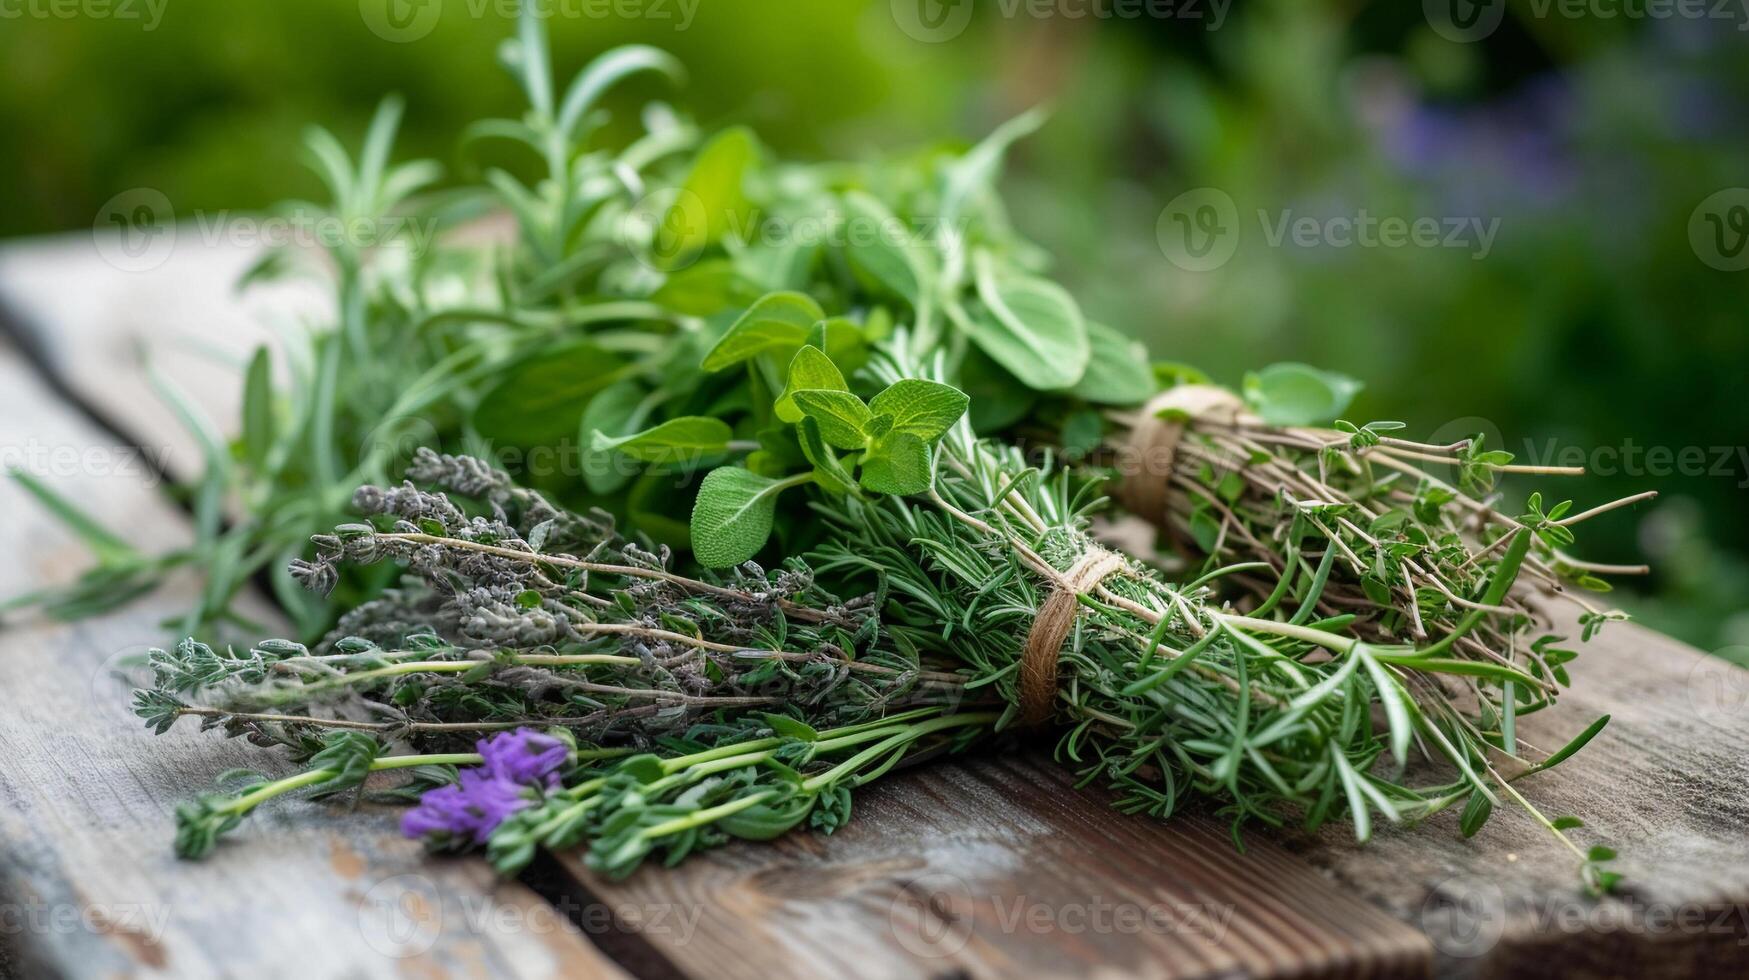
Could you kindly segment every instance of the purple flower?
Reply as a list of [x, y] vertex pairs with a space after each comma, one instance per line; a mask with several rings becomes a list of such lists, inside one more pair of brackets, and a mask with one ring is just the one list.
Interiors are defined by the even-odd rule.
[[568, 760], [570, 747], [563, 740], [526, 728], [520, 728], [513, 731], [501, 733], [477, 743], [477, 750], [482, 757], [484, 770], [496, 777], [525, 785], [539, 785], [549, 789], [556, 787], [559, 781], [558, 771]]
[[424, 793], [417, 807], [403, 815], [402, 828], [404, 836], [416, 838], [435, 833], [470, 839], [475, 845], [485, 845], [493, 831], [508, 817], [532, 802], [520, 783], [493, 774], [482, 767], [461, 770], [457, 784], [435, 788]]

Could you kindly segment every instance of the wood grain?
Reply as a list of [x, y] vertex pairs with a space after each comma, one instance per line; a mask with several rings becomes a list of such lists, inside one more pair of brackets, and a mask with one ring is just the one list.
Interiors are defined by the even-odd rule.
[[[191, 601], [191, 582], [181, 580], [149, 599], [77, 624], [15, 620], [0, 630], [0, 876], [0, 976], [531, 977], [620, 975], [567, 921], [520, 884], [497, 882], [480, 861], [428, 862], [415, 843], [398, 838], [389, 811], [284, 800], [258, 812], [205, 863], [180, 862], [171, 855], [172, 806], [234, 766], [285, 770], [273, 755], [187, 728], [156, 738], [126, 711], [126, 684], [114, 678], [114, 669], [163, 638], [161, 620]], [[0, 459], [15, 465], [39, 464], [38, 474], [146, 547], [171, 546], [189, 532], [184, 518], [145, 486], [139, 473], [106, 469], [121, 448], [57, 401], [8, 348], [0, 347]], [[0, 566], [0, 596], [68, 579], [88, 561], [79, 546], [10, 480], [0, 481], [0, 546], [10, 559]]]
[[933, 761], [871, 787], [858, 796], [853, 822], [832, 836], [797, 833], [771, 844], [736, 844], [695, 856], [676, 869], [645, 867], [623, 882], [609, 882], [583, 868], [575, 854], [559, 856], [583, 896], [643, 913], [651, 928], [628, 921], [650, 948], [684, 974], [735, 977], [850, 975], [871, 977], [1020, 975], [1045, 977], [1422, 976], [1428, 970], [1432, 950], [1420, 933], [1339, 888], [1304, 862], [1257, 834], [1240, 855], [1221, 824], [1198, 814], [1168, 823], [1117, 814], [1097, 791], [1075, 790], [1067, 771], [1036, 751]]
[[[1622, 855], [1613, 867], [1627, 876], [1617, 896], [1596, 901], [1579, 893], [1575, 859], [1526, 813], [1513, 806], [1500, 807], [1480, 834], [1467, 841], [1456, 831], [1456, 813], [1442, 814], [1419, 828], [1383, 832], [1362, 849], [1335, 832], [1291, 843], [1300, 854], [1356, 893], [1427, 931], [1435, 943], [1442, 975], [1493, 977], [1531, 975], [1558, 963], [1563, 976], [1644, 978], [1749, 975], [1749, 738], [1749, 672], [1635, 625], [1615, 624], [1580, 651], [1570, 670], [1575, 684], [1555, 708], [1520, 720], [1521, 736], [1548, 752], [1558, 748], [1598, 716], [1609, 713], [1612, 722], [1584, 751], [1554, 770], [1520, 782], [1519, 789], [1548, 816], [1579, 815], [1588, 826], [1572, 833], [1582, 846], [1606, 843]], [[1577, 643], [1578, 630], [1568, 609], [1553, 609], [1563, 631]]]

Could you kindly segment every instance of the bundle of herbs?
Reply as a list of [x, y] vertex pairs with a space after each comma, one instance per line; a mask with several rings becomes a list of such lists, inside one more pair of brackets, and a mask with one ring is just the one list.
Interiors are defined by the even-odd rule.
[[[1193, 795], [1220, 799], [1238, 820], [1319, 822], [1344, 812], [1364, 840], [1375, 816], [1406, 821], [1461, 803], [1471, 833], [1520, 777], [1562, 761], [1602, 727], [1543, 757], [1516, 738], [1515, 718], [1553, 702], [1569, 661], [1516, 584], [1594, 583], [1599, 567], [1571, 558], [1568, 504], [1506, 517], [1487, 482], [1512, 464], [1474, 441], [1438, 448], [1392, 438], [1394, 423], [1341, 423], [1353, 383], [1294, 365], [1268, 370], [1239, 397], [1207, 389], [1182, 365], [1153, 365], [1124, 333], [1088, 319], [1008, 220], [996, 187], [1007, 148], [1043, 122], [1023, 115], [978, 144], [862, 165], [773, 163], [744, 128], [706, 138], [665, 104], [646, 105], [631, 143], [605, 145], [603, 94], [632, 74], [680, 75], [672, 59], [647, 47], [610, 51], [557, 93], [539, 17], [527, 15], [503, 54], [531, 103], [522, 118], [476, 123], [464, 142], [531, 150], [539, 177], [509, 163], [468, 186], [402, 203], [437, 175], [429, 164], [387, 165], [397, 106], [387, 102], [357, 164], [325, 133], [309, 142], [341, 213], [368, 218], [409, 206], [447, 227], [492, 206], [515, 217], [513, 243], [449, 238], [427, 252], [336, 250], [338, 324], [297, 343], [279, 382], [265, 350], [248, 368], [242, 436], [230, 447], [209, 440], [199, 543], [167, 559], [105, 544], [99, 569], [50, 604], [77, 613], [119, 581], [144, 589], [169, 563], [196, 563], [210, 572], [208, 593], [182, 625], [193, 635], [233, 623], [228, 598], [265, 568], [300, 635], [236, 649], [191, 641], [152, 657], [156, 680], [136, 707], [160, 731], [182, 716], [293, 752], [307, 772], [207, 795], [184, 809], [179, 849], [197, 855], [257, 804], [292, 789], [356, 787], [373, 769], [412, 768], [425, 799], [406, 828], [439, 844], [486, 845], [510, 869], [541, 847], [588, 843], [597, 866], [623, 874], [659, 848], [671, 858], [730, 836], [765, 837], [805, 820], [829, 830], [849, 816], [849, 791], [908, 759], [1019, 727], [1062, 730], [1061, 758], [1119, 788], [1122, 807], [1168, 815]], [[1113, 551], [1090, 533], [1111, 491], [1195, 557], [1175, 583], [1147, 550]], [[1416, 747], [1442, 772], [1422, 785], [1404, 773]], [[1592, 884], [1609, 882], [1596, 858], [1574, 847]], [[1617, 613], [1587, 609], [1586, 636]], [[410, 462], [411, 484], [387, 485]]]

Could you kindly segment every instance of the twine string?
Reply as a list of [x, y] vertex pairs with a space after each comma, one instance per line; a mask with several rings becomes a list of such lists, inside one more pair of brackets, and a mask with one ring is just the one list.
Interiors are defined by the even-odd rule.
[[1179, 447], [1190, 422], [1201, 418], [1229, 423], [1252, 420], [1243, 401], [1233, 393], [1216, 385], [1177, 385], [1152, 399], [1140, 412], [1130, 429], [1126, 450], [1130, 458], [1124, 461], [1126, 473], [1117, 489], [1118, 500], [1128, 511], [1160, 527], [1167, 527], [1169, 492]]
[[1021, 724], [1035, 726], [1049, 720], [1056, 697], [1059, 655], [1079, 610], [1079, 597], [1089, 593], [1105, 579], [1123, 567], [1123, 556], [1094, 545], [1075, 562], [1067, 572], [1060, 575], [1039, 610], [1028, 633], [1021, 660], [1018, 693]]

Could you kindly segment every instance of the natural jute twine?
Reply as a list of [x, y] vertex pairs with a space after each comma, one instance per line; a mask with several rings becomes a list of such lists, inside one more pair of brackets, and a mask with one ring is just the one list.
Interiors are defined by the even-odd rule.
[[[1127, 510], [1161, 527], [1167, 527], [1168, 490], [1179, 445], [1189, 419], [1206, 419], [1229, 423], [1254, 421], [1241, 399], [1225, 389], [1208, 385], [1180, 385], [1162, 393], [1144, 407], [1131, 428], [1127, 447], [1135, 462], [1118, 487], [1118, 497]], [[1119, 554], [1094, 546], [1059, 576], [1031, 626], [1021, 658], [1018, 696], [1021, 724], [1039, 726], [1050, 718], [1057, 693], [1059, 656], [1079, 609], [1079, 597], [1093, 591], [1103, 580], [1122, 568], [1125, 560]], [[1161, 418], [1161, 412], [1173, 411], [1172, 418]]]
[[1060, 576], [1041, 606], [1029, 631], [1021, 659], [1018, 692], [1021, 724], [1034, 727], [1049, 720], [1056, 697], [1059, 656], [1079, 609], [1079, 597], [1088, 594], [1103, 580], [1124, 566], [1123, 556], [1094, 545]]
[[[1239, 397], [1226, 389], [1210, 385], [1179, 385], [1158, 395], [1141, 410], [1131, 428], [1126, 449], [1129, 458], [1122, 461], [1126, 472], [1117, 489], [1117, 495], [1126, 510], [1162, 528], [1168, 527], [1168, 496], [1178, 449], [1189, 420], [1205, 419], [1225, 423], [1255, 421]], [[1160, 417], [1167, 410], [1173, 413], [1171, 418]]]

